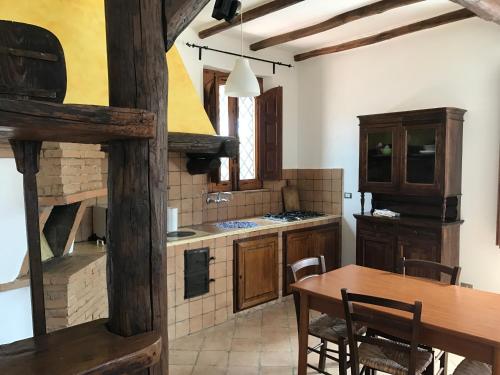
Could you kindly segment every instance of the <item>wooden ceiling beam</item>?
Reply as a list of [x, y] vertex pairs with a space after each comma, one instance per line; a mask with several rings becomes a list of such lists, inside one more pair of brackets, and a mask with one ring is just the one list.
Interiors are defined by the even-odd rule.
[[184, 30], [206, 5], [210, 0], [163, 0], [163, 27], [165, 46], [165, 51], [168, 52], [168, 51], [174, 43], [179, 34]]
[[393, 29], [374, 35], [336, 45], [318, 49], [304, 53], [298, 54], [294, 56], [295, 61], [302, 61], [314, 57], [344, 51], [381, 42], [387, 40], [400, 36], [454, 22], [477, 16], [474, 13], [466, 9], [459, 10], [428, 19], [400, 27]]
[[250, 45], [251, 50], [256, 51], [276, 45], [281, 44], [323, 32], [343, 25], [357, 20], [385, 12], [396, 8], [413, 4], [423, 0], [382, 0], [377, 2], [337, 15], [327, 20], [317, 24], [285, 33], [265, 39]]
[[451, 0], [472, 11], [481, 18], [482, 18], [488, 21], [492, 21], [500, 25], [500, 2], [497, 0]]
[[[280, 10], [287, 7], [303, 1], [304, 0], [274, 0], [249, 10], [242, 13], [243, 19], [243, 23], [245, 23], [264, 16]], [[216, 25], [209, 28], [203, 30], [199, 32], [199, 38], [203, 39], [221, 32], [240, 24], [241, 15], [237, 16], [230, 22], [223, 21]]]

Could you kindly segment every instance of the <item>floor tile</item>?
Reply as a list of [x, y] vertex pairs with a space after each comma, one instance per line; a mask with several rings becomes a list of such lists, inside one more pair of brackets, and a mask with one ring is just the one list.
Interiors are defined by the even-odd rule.
[[193, 370], [193, 366], [179, 365], [169, 365], [169, 375], [191, 375]]
[[198, 351], [192, 351], [182, 350], [184, 351], [176, 350], [171, 350], [169, 356], [169, 363], [173, 365], [194, 365], [196, 362], [198, 355]]
[[260, 352], [229, 352], [229, 367], [246, 366], [254, 366], [258, 367], [260, 359]]
[[196, 364], [198, 366], [208, 366], [227, 367], [228, 363], [228, 351], [214, 351], [210, 350], [208, 351], [200, 351]]

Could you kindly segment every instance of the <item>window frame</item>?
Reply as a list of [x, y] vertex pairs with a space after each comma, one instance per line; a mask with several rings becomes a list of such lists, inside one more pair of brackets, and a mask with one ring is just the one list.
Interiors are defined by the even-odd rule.
[[[255, 102], [255, 170], [256, 178], [249, 180], [240, 180], [239, 157], [235, 159], [229, 159], [229, 167], [230, 181], [220, 181], [220, 169], [215, 173], [211, 174], [209, 184], [209, 192], [241, 191], [261, 189], [263, 185], [259, 169], [259, 159], [260, 161], [259, 148], [260, 137], [259, 130], [258, 106]], [[208, 115], [217, 134], [219, 134], [220, 129], [219, 104], [219, 86], [226, 83], [229, 73], [206, 68], [204, 68], [204, 82], [207, 75], [212, 77], [214, 87], [204, 87], [204, 105]], [[228, 99], [229, 135], [238, 138], [238, 98], [230, 97]], [[263, 91], [263, 78], [257, 77], [259, 83], [261, 94]], [[210, 94], [209, 90], [212, 90], [211, 94], [215, 96], [215, 100], [211, 101], [206, 98], [207, 94]]]

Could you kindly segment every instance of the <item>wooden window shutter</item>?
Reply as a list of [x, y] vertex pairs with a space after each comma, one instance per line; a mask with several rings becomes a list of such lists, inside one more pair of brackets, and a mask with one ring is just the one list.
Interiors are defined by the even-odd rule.
[[259, 133], [259, 164], [260, 176], [262, 180], [280, 180], [282, 173], [282, 104], [283, 91], [281, 87], [277, 87], [267, 91], [258, 97], [256, 102], [257, 106]]
[[218, 110], [217, 89], [216, 82], [217, 84], [216, 74], [213, 70], [204, 69], [203, 76], [203, 93], [204, 107], [207, 114], [215, 130], [217, 131], [217, 116]]

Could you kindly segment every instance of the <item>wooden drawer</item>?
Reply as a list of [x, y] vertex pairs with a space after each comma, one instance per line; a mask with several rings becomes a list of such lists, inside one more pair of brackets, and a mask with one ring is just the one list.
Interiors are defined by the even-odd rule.
[[407, 238], [412, 240], [431, 241], [440, 241], [441, 236], [439, 231], [427, 228], [417, 227], [413, 227], [401, 225], [398, 232], [399, 236], [398, 236], [400, 240], [404, 240]]
[[367, 236], [377, 237], [386, 236], [391, 236], [395, 234], [394, 226], [389, 224], [372, 222], [373, 221], [358, 221], [358, 225], [357, 229], [362, 235]]

